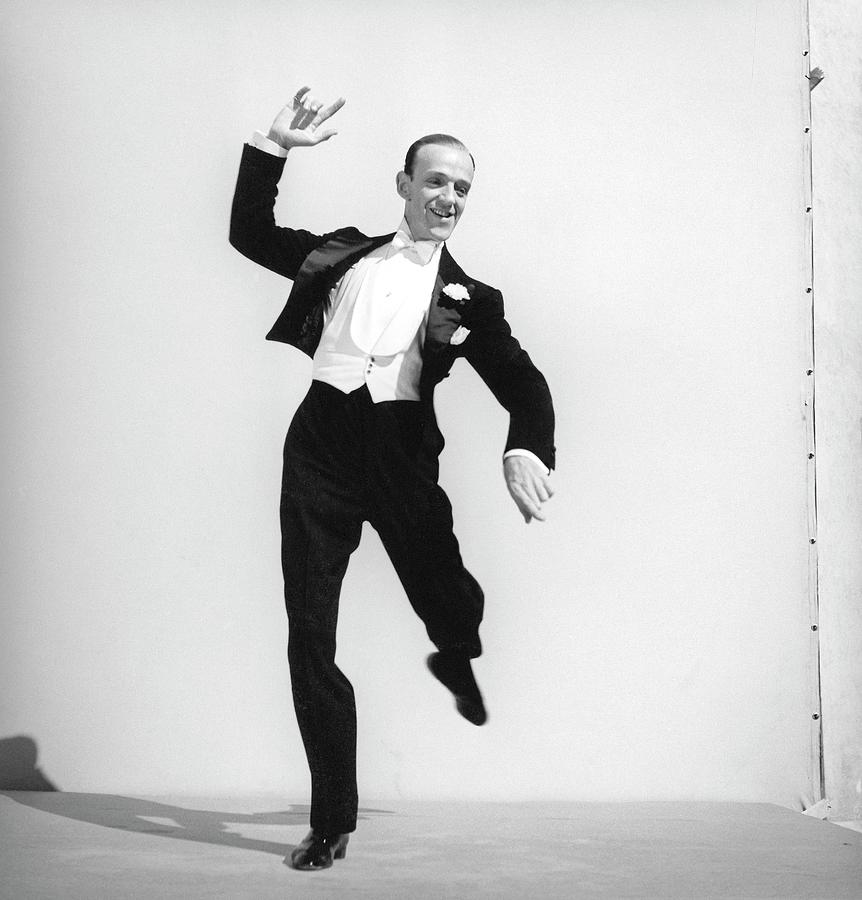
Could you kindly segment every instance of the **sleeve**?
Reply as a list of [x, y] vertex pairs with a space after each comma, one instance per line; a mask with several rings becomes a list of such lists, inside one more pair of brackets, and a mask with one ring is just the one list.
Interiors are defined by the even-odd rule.
[[276, 226], [274, 214], [275, 203], [278, 193], [278, 183], [285, 165], [285, 157], [279, 157], [246, 143], [243, 150], [231, 211], [229, 237], [231, 245], [249, 259], [287, 278], [294, 279], [305, 258], [328, 239], [329, 235], [316, 235], [305, 230]]
[[464, 355], [511, 417], [504, 453], [520, 449], [536, 456], [548, 470], [555, 467], [554, 431], [555, 417], [551, 395], [545, 378], [513, 335], [504, 315], [502, 295], [496, 289], [483, 304], [484, 311], [478, 314], [469, 338], [464, 344]]

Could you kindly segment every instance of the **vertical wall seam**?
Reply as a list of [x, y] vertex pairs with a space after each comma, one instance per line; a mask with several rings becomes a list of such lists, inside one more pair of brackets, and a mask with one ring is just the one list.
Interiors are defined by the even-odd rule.
[[824, 760], [820, 658], [819, 599], [819, 558], [818, 539], [815, 389], [816, 381], [815, 304], [814, 277], [815, 279], [811, 92], [807, 77], [811, 69], [809, 0], [801, 0], [803, 24], [802, 72], [803, 120], [804, 124], [803, 151], [805, 261], [806, 279], [804, 316], [807, 363], [803, 383], [803, 414], [807, 451], [806, 481], [807, 485], [808, 552], [808, 598], [810, 631], [809, 654], [810, 739], [811, 787], [816, 799], [825, 798], [825, 764]]

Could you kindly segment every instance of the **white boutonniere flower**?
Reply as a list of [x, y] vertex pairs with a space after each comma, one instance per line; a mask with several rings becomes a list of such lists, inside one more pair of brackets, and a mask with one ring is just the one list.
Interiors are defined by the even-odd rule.
[[470, 298], [469, 290], [463, 285], [456, 283], [451, 283], [446, 285], [442, 289], [441, 295], [438, 301], [438, 305], [446, 309], [462, 310]]
[[457, 283], [450, 283], [443, 287], [443, 293], [457, 302], [462, 302], [470, 299], [468, 289], [464, 286]]
[[470, 329], [460, 325], [453, 333], [450, 339], [449, 343], [456, 346], [462, 344], [470, 334]]

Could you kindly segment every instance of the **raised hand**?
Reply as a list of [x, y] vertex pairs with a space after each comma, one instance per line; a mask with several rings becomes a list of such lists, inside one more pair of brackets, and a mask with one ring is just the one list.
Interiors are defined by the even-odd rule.
[[270, 129], [268, 137], [286, 149], [301, 146], [313, 146], [327, 140], [338, 133], [330, 128], [319, 130], [320, 125], [337, 112], [347, 102], [341, 97], [326, 107], [311, 94], [308, 85], [297, 91], [294, 97], [277, 115]]
[[510, 494], [527, 524], [534, 518], [540, 521], [545, 521], [545, 515], [542, 506], [554, 494], [549, 478], [538, 464], [530, 458], [516, 455], [508, 457], [503, 461], [504, 477]]

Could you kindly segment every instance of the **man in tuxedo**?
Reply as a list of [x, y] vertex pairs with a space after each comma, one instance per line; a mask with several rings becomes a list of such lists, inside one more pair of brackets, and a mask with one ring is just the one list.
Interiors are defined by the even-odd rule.
[[337, 132], [323, 125], [345, 104], [342, 98], [325, 107], [303, 87], [276, 117], [267, 137], [258, 132], [244, 148], [231, 215], [230, 241], [244, 256], [294, 281], [288, 301], [266, 338], [293, 344], [312, 358], [312, 383], [289, 428], [285, 444], [281, 500], [282, 560], [289, 627], [288, 653], [295, 710], [311, 771], [312, 795], [309, 836], [292, 852], [291, 865], [302, 870], [324, 869], [343, 856], [357, 817], [355, 708], [352, 687], [335, 663], [335, 634], [341, 582], [365, 520], [376, 529], [412, 604], [437, 650], [426, 660], [431, 673], [453, 693], [458, 711], [475, 726], [486, 722], [486, 710], [469, 661], [481, 654], [482, 590], [462, 562], [448, 499], [438, 484], [438, 458], [444, 443], [434, 415], [433, 390], [460, 356], [473, 366], [511, 417], [502, 466], [507, 487], [525, 521], [544, 520], [543, 505], [553, 493], [548, 477], [554, 465], [553, 408], [546, 381], [510, 332], [499, 291], [468, 277], [453, 260], [445, 244], [462, 215], [474, 176], [474, 160], [463, 143], [448, 135], [429, 135], [412, 144], [395, 184], [405, 212], [396, 233], [370, 238], [352, 227], [320, 235], [274, 224], [276, 189], [290, 149], [319, 145]]

